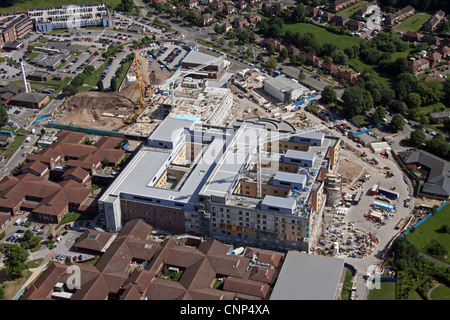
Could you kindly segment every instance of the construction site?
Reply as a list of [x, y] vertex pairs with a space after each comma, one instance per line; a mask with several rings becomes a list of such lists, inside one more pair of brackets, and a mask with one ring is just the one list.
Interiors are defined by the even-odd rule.
[[[99, 92], [95, 91], [85, 92], [81, 92], [68, 98], [65, 104], [62, 105], [57, 112], [58, 116], [58, 123], [76, 126], [100, 129], [111, 131], [116, 131], [139, 136], [148, 136], [159, 123], [159, 121], [152, 119], [151, 115], [158, 102], [150, 85], [151, 84], [160, 84], [166, 80], [171, 76], [171, 72], [162, 70], [154, 70], [149, 66], [148, 59], [139, 55], [135, 55], [135, 59], [131, 65], [129, 70], [118, 92]], [[136, 61], [140, 62], [136, 66]]]

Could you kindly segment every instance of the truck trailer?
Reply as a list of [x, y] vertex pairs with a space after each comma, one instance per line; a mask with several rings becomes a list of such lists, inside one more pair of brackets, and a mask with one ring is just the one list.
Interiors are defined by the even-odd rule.
[[393, 191], [385, 188], [380, 188], [382, 187], [378, 188], [378, 194], [381, 194], [391, 198], [396, 199], [399, 197], [399, 193]]

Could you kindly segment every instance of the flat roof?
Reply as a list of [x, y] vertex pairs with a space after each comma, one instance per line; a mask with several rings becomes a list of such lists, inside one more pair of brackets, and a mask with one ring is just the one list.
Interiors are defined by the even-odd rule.
[[295, 208], [296, 204], [296, 202], [294, 199], [278, 197], [276, 196], [266, 195], [263, 200], [261, 204], [263, 205], [272, 206], [280, 208], [291, 209]]
[[208, 182], [204, 187], [201, 192], [202, 195], [215, 196], [223, 197], [230, 189], [237, 178], [243, 166], [247, 164], [251, 159], [251, 155], [257, 147], [257, 143], [256, 142], [259, 135], [261, 135], [264, 130], [264, 126], [245, 122], [237, 132], [232, 141], [228, 144], [223, 156]]
[[304, 91], [308, 91], [310, 90], [306, 87], [297, 82], [287, 78], [287, 77], [283, 76], [280, 76], [276, 77], [268, 77], [263, 83], [267, 83], [275, 88], [284, 92], [286, 91], [290, 91], [298, 89], [302, 89]]
[[270, 298], [272, 300], [334, 300], [338, 291], [340, 281], [344, 266], [345, 260], [343, 259], [329, 257], [304, 253], [295, 251], [288, 251], [284, 262]]
[[285, 157], [303, 160], [308, 160], [312, 161], [314, 160], [316, 155], [314, 152], [302, 151], [294, 150], [290, 149], [285, 152]]
[[[182, 61], [182, 63], [186, 63], [195, 64], [201, 65], [219, 58], [219, 57], [214, 56], [201, 52], [194, 50], [192, 50]], [[223, 59], [221, 59], [209, 65], [211, 65], [219, 67], [223, 65], [224, 63]]]
[[279, 171], [275, 174], [274, 179], [275, 180], [287, 182], [296, 183], [300, 184], [305, 185], [307, 181], [307, 176], [303, 174], [292, 173]]
[[191, 128], [194, 124], [194, 122], [190, 120], [171, 118], [167, 117], [164, 121], [162, 121], [149, 137], [149, 140], [163, 141], [172, 142], [178, 135], [181, 132], [186, 128]]

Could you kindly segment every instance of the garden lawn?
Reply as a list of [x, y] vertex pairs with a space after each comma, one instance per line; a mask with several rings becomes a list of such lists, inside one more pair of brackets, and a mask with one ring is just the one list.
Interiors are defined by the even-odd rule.
[[429, 19], [431, 15], [426, 13], [417, 13], [405, 21], [396, 26], [396, 29], [399, 29], [405, 31], [411, 31], [415, 32], [420, 29], [423, 24]]
[[370, 290], [368, 300], [395, 300], [396, 292], [396, 283], [394, 282], [380, 282], [380, 289], [378, 289], [374, 288]]
[[283, 24], [283, 31], [292, 30], [296, 32], [300, 32], [302, 34], [306, 33], [310, 33], [314, 34], [316, 38], [319, 43], [334, 43], [342, 50], [346, 48], [351, 47], [354, 45], [359, 46], [361, 39], [359, 38], [346, 35], [339, 35], [331, 32], [321, 27], [308, 23], [297, 23], [293, 24]]
[[358, 10], [367, 4], [367, 1], [363, 1], [353, 6], [347, 8], [343, 10], [338, 13], [340, 16], [349, 17], [353, 16]]
[[[421, 251], [425, 253], [423, 248], [433, 240], [435, 240], [439, 242], [445, 246], [450, 256], [450, 234], [445, 234], [437, 232], [437, 231], [442, 225], [446, 224], [450, 225], [450, 205], [448, 204], [437, 212], [427, 220], [417, 227], [414, 231], [410, 232], [406, 235], [407, 239]], [[448, 257], [442, 261], [450, 264], [450, 259]]]
[[431, 296], [430, 295], [431, 300], [446, 300], [446, 301], [450, 300], [450, 287], [443, 284], [440, 284], [440, 286], [436, 288], [432, 291]]

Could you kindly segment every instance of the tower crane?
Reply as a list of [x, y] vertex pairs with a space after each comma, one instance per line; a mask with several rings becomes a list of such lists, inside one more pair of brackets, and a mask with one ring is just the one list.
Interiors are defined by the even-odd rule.
[[143, 97], [141, 84], [140, 79], [139, 68], [138, 63], [139, 65], [138, 58], [136, 52], [134, 53], [135, 57], [136, 66], [138, 82], [139, 86], [140, 98], [140, 104], [136, 104], [136, 108], [138, 109], [142, 107], [144, 104], [144, 102]]

